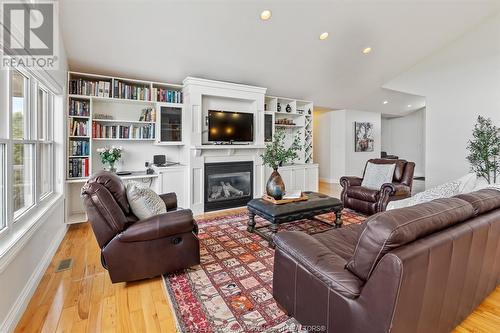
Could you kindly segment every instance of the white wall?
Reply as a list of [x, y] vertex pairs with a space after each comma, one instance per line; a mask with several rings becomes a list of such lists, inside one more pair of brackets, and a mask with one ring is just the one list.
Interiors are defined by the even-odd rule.
[[[354, 176], [361, 176], [368, 159], [380, 157], [381, 143], [381, 115], [378, 113], [353, 110], [337, 110], [339, 111], [319, 112], [315, 113], [316, 126], [314, 130], [315, 142], [315, 162], [319, 164], [321, 181], [338, 183], [340, 178], [345, 175]], [[374, 124], [374, 152], [355, 152], [354, 147], [354, 122], [370, 122]]]
[[396, 155], [403, 159], [415, 162], [415, 176], [425, 176], [425, 109], [421, 109], [405, 116], [394, 118], [382, 118], [381, 138], [381, 150], [385, 151], [389, 154]]
[[419, 95], [426, 96], [426, 140], [425, 149], [426, 163], [425, 172], [427, 186], [433, 186], [461, 176], [469, 171], [466, 146], [476, 119], [478, 115], [489, 117], [500, 126], [500, 14], [497, 14], [449, 45], [428, 57], [409, 70], [388, 83], [383, 87]]

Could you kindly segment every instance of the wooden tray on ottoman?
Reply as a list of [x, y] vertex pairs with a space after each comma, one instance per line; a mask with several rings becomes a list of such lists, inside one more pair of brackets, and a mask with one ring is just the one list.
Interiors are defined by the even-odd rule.
[[263, 199], [266, 201], [270, 202], [277, 205], [285, 204], [295, 202], [304, 201], [308, 200], [308, 196], [303, 193], [302, 192], [301, 197], [297, 198], [289, 199], [285, 199], [277, 200], [271, 197], [266, 194], [263, 195]]

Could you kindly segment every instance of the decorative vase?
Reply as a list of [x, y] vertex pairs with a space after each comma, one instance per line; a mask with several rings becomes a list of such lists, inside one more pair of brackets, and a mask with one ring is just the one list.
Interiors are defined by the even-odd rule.
[[280, 174], [279, 173], [277, 168], [274, 168], [274, 169], [268, 180], [266, 184], [266, 191], [267, 195], [268, 195], [276, 200], [280, 200], [282, 199], [285, 192], [285, 186], [282, 178]]
[[277, 112], [281, 112], [281, 104], [279, 103], [277, 103]]
[[288, 103], [286, 107], [286, 112], [289, 113], [290, 113], [292, 109], [290, 105]]
[[109, 162], [108, 160], [107, 164], [107, 168], [106, 166], [105, 170], [111, 172], [116, 173], [116, 171], [117, 171], [115, 166], [115, 162]]

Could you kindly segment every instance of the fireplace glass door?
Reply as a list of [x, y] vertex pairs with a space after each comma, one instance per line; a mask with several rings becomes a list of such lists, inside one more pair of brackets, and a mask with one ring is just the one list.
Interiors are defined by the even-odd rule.
[[253, 162], [232, 162], [230, 163], [211, 163], [205, 165], [205, 211], [209, 211], [213, 210], [244, 206], [253, 196]]

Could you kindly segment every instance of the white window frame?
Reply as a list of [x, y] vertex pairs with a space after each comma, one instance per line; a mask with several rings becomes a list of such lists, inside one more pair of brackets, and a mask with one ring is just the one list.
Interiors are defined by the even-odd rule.
[[[39, 208], [54, 197], [55, 193], [55, 155], [54, 132], [55, 128], [54, 119], [54, 100], [55, 94], [38, 80], [37, 78], [20, 68], [15, 69], [9, 69], [6, 79], [8, 80], [8, 90], [5, 95], [8, 101], [8, 113], [7, 138], [0, 138], [0, 144], [5, 144], [6, 150], [5, 154], [6, 160], [6, 173], [13, 174], [13, 148], [14, 144], [31, 144], [33, 150], [32, 157], [31, 170], [33, 177], [32, 191], [33, 199], [33, 204], [19, 213], [14, 212], [13, 196], [5, 196], [6, 213], [4, 219], [4, 226], [0, 230], [0, 242], [4, 233], [7, 234], [9, 229], [17, 228], [18, 225], [22, 226], [35, 215], [39, 213]], [[18, 72], [28, 79], [27, 108], [25, 116], [27, 133], [25, 132], [23, 139], [12, 139], [12, 127], [11, 76], [14, 71]], [[47, 138], [38, 139], [38, 122], [43, 120], [38, 119], [37, 101], [39, 88], [43, 90], [47, 93], [47, 108], [46, 112], [49, 116], [46, 125], [51, 129], [47, 133]], [[50, 182], [50, 190], [45, 193], [41, 193], [41, 173], [40, 160], [42, 145], [49, 144], [51, 148], [50, 159], [51, 163]], [[5, 183], [6, 191], [8, 194], [13, 188], [13, 182], [12, 177], [5, 177], [6, 185]]]

